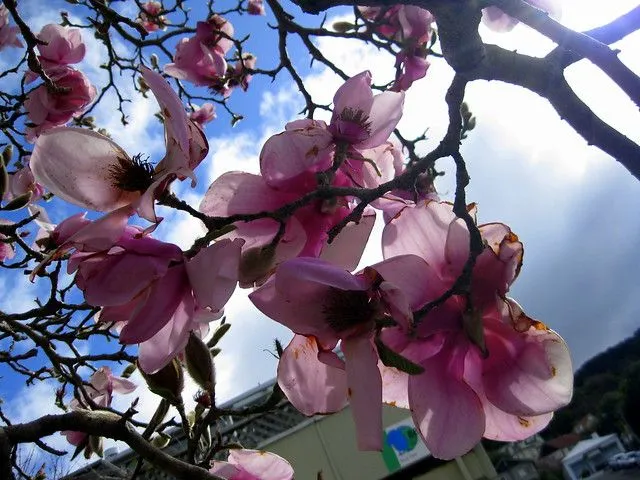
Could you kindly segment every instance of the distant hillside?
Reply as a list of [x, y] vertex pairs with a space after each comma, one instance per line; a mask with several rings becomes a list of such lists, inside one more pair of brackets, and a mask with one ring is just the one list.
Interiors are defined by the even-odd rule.
[[549, 427], [541, 433], [545, 439], [550, 439], [572, 431], [574, 425], [589, 413], [596, 415], [601, 421], [596, 430], [602, 435], [621, 431], [624, 422], [622, 412], [623, 391], [630, 372], [640, 364], [640, 328], [633, 335], [620, 343], [595, 356], [588, 361], [576, 372], [574, 394], [571, 404], [557, 412]]

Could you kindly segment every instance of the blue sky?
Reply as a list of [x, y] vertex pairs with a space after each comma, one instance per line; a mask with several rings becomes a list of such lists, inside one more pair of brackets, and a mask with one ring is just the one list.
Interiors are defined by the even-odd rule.
[[[640, 326], [640, 286], [638, 271], [640, 244], [640, 216], [635, 212], [640, 186], [620, 165], [576, 135], [540, 97], [520, 89], [495, 82], [476, 82], [468, 87], [467, 100], [479, 123], [462, 147], [472, 179], [466, 198], [479, 204], [479, 223], [499, 221], [509, 224], [525, 244], [524, 268], [511, 293], [529, 313], [559, 331], [569, 343], [576, 366], [603, 349], [623, 339]], [[196, 207], [211, 181], [228, 169], [258, 172], [257, 154], [263, 141], [296, 117], [302, 106], [300, 94], [284, 74], [273, 85], [268, 78], [255, 77], [248, 92], [235, 91], [231, 97], [231, 107], [246, 118], [233, 129], [221, 108], [217, 119], [206, 127], [212, 150], [197, 172], [199, 183], [193, 191], [185, 184], [176, 187], [180, 195]], [[218, 394], [223, 401], [275, 376], [275, 360], [269, 352], [275, 335], [286, 341], [290, 335], [284, 328], [260, 315], [246, 300], [246, 291], [239, 291], [225, 310], [233, 326], [222, 345], [223, 353], [217, 358]], [[453, 73], [444, 62], [434, 58], [427, 76], [408, 91], [401, 126], [409, 137], [429, 128], [429, 140], [421, 147], [425, 153], [436, 145], [447, 126], [444, 93]], [[111, 97], [96, 112], [97, 124], [106, 126], [115, 139], [131, 154], [146, 153], [156, 162], [161, 156], [164, 143], [159, 123], [153, 118], [156, 104], [124, 89], [134, 101], [128, 107], [131, 124], [122, 128]], [[571, 67], [566, 75], [578, 94], [592, 106], [598, 115], [639, 143], [638, 112], [605, 77], [584, 61]], [[317, 45], [350, 75], [371, 68], [376, 83], [384, 83], [393, 77], [393, 59], [367, 47], [322, 38]], [[21, 421], [52, 411], [52, 385], [20, 389], [8, 388], [8, 375], [1, 370], [0, 392], [9, 410]], [[593, 0], [566, 0], [563, 23], [580, 31], [597, 26], [637, 5], [634, 0], [621, 0], [606, 6]], [[252, 33], [245, 49], [257, 55], [260, 69], [276, 66], [274, 32], [264, 27], [271, 17], [231, 18], [238, 34]], [[307, 56], [295, 42], [289, 50], [311, 90], [320, 102], [329, 103], [341, 80], [318, 66], [309, 69]], [[486, 40], [531, 55], [543, 55], [553, 47], [549, 41], [522, 25], [511, 33], [500, 35], [483, 30]], [[0, 272], [0, 309], [12, 312], [25, 310], [37, 287]], [[187, 248], [201, 231], [199, 223], [180, 213], [168, 213], [156, 236]], [[69, 9], [67, 2], [50, 2], [43, 13], [40, 0], [22, 0], [20, 4], [35, 28], [56, 20], [56, 9]], [[622, 59], [635, 71], [640, 73], [640, 35], [636, 33], [618, 44]], [[100, 45], [86, 34], [90, 52], [80, 68], [99, 84], [104, 74], [100, 68]], [[366, 251], [362, 265], [380, 260], [379, 225]], [[141, 405], [153, 405], [156, 400], [152, 394], [137, 391], [117, 403], [124, 409], [133, 398], [141, 396]], [[438, 185], [443, 198], [451, 199], [454, 189], [453, 176], [446, 175]], [[64, 217], [72, 211], [52, 203], [54, 221]], [[330, 12], [330, 19], [349, 14], [348, 8]], [[129, 13], [133, 2], [120, 2], [115, 6]], [[11, 59], [0, 53], [0, 66]], [[439, 167], [452, 171], [446, 160]], [[63, 447], [65, 440], [58, 438], [56, 444]], [[319, 18], [308, 18], [307, 22], [319, 22]]]

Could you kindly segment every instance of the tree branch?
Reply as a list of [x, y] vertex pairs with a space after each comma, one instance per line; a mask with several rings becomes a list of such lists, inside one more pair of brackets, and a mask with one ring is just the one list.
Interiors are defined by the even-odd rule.
[[13, 445], [32, 442], [54, 433], [68, 430], [81, 431], [91, 435], [104, 436], [125, 442], [137, 453], [153, 464], [180, 479], [189, 480], [195, 479], [204, 480], [220, 480], [220, 478], [199, 467], [184, 462], [154, 447], [139, 434], [131, 424], [118, 415], [109, 412], [101, 411], [79, 410], [57, 415], [47, 415], [31, 422], [6, 426], [0, 429], [0, 439], [2, 439], [2, 429], [9, 443]]

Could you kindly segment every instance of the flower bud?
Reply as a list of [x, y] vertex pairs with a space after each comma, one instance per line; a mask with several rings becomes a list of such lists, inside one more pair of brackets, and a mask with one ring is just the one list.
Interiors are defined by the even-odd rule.
[[239, 266], [239, 271], [238, 280], [241, 288], [248, 288], [253, 286], [266, 280], [275, 266], [275, 246], [268, 245], [263, 247], [256, 247], [248, 249], [242, 253]]
[[333, 30], [339, 33], [345, 33], [353, 29], [354, 25], [352, 23], [344, 21], [337, 21], [339, 22], [334, 22], [332, 26]]
[[154, 53], [155, 54], [151, 54], [150, 58], [150, 62], [153, 68], [155, 69], [159, 69], [159, 60], [158, 56]]
[[198, 386], [202, 388], [207, 392], [212, 392], [215, 384], [215, 371], [212, 357], [208, 347], [198, 336], [191, 332], [188, 343], [185, 348], [185, 360], [188, 372]]
[[181, 394], [184, 387], [184, 376], [181, 364], [174, 358], [170, 363], [155, 373], [149, 374], [140, 368], [140, 371], [148, 386], [149, 390], [165, 399], [174, 405], [182, 404]]
[[8, 166], [12, 158], [13, 154], [13, 145], [9, 144], [3, 149], [2, 154], [2, 161], [5, 166]]

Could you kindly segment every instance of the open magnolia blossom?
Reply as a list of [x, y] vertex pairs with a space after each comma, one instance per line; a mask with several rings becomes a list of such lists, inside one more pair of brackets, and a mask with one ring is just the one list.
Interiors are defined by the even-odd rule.
[[76, 272], [75, 281], [89, 304], [102, 307], [99, 321], [116, 324], [120, 330], [118, 339], [125, 344], [140, 344], [139, 365], [145, 372], [152, 373], [163, 367], [185, 347], [191, 331], [200, 333], [210, 321], [220, 317], [224, 306], [236, 288], [242, 240], [222, 240], [202, 249], [192, 258], [186, 258], [179, 247], [152, 238], [141, 228], [127, 225], [127, 209], [120, 209], [92, 223], [81, 215], [73, 216], [58, 225], [52, 235], [52, 240], [58, 244], [61, 251], [75, 250], [68, 261], [68, 273]]
[[[402, 325], [384, 330], [381, 337], [386, 345], [423, 368], [422, 373], [408, 377], [406, 403], [410, 406], [413, 418], [428, 448], [437, 457], [449, 459], [469, 451], [483, 436], [496, 440], [520, 440], [537, 432], [548, 424], [554, 411], [568, 403], [571, 399], [573, 375], [568, 348], [560, 336], [539, 322], [530, 319], [514, 301], [506, 297], [509, 287], [519, 273], [522, 262], [522, 244], [506, 225], [494, 223], [479, 226], [485, 248], [476, 260], [468, 295], [454, 295], [441, 305], [420, 314], [415, 324], [409, 329]], [[437, 299], [453, 285], [469, 255], [469, 234], [465, 224], [453, 214], [451, 205], [432, 201], [405, 208], [385, 228], [383, 235], [383, 251], [386, 258], [409, 253], [422, 257], [427, 268], [428, 281], [422, 284], [426, 303]], [[388, 271], [386, 278], [392, 283], [402, 272]]]
[[293, 480], [294, 476], [294, 472], [291, 466], [286, 460], [279, 456], [270, 452], [244, 449], [233, 449], [229, 451], [229, 456], [227, 461], [216, 461], [210, 471], [217, 476], [226, 480]]
[[[422, 281], [423, 270], [420, 259], [414, 262], [409, 256], [398, 256], [367, 268], [363, 271], [354, 275], [321, 259], [299, 258], [282, 263], [272, 279], [250, 295], [250, 299], [260, 311], [307, 339], [296, 339], [289, 345], [278, 370], [279, 383], [293, 404], [306, 414], [326, 413], [340, 409], [348, 397], [352, 405], [358, 436], [358, 444], [361, 449], [374, 450], [382, 448], [382, 383], [374, 337], [377, 321], [389, 316], [408, 327], [412, 307], [422, 303], [421, 292], [410, 285]], [[335, 380], [344, 384], [339, 372], [327, 371], [327, 366], [345, 370], [347, 388], [340, 393], [332, 387]], [[385, 281], [385, 272], [390, 270], [402, 271], [405, 276], [393, 284]], [[344, 362], [333, 351], [338, 345], [344, 354]], [[329, 401], [321, 396], [323, 392], [333, 392], [334, 397]], [[332, 379], [328, 385], [317, 385], [325, 378]], [[307, 395], [311, 391], [316, 391], [319, 395]], [[290, 355], [297, 359], [291, 362]]]
[[141, 10], [136, 22], [140, 23], [144, 27], [147, 32], [153, 32], [159, 30], [166, 30], [168, 23], [166, 16], [162, 15], [163, 7], [162, 3], [158, 1], [152, 0], [141, 4]]
[[357, 7], [364, 18], [371, 22], [371, 29], [379, 35], [398, 42], [402, 48], [396, 55], [396, 80], [391, 90], [398, 91], [407, 90], [413, 82], [425, 76], [429, 65], [426, 59], [427, 53], [427, 47], [433, 30], [432, 25], [435, 19], [429, 11], [413, 5], [395, 5], [384, 9], [380, 7]]
[[200, 86], [215, 86], [225, 74], [227, 70], [227, 64], [224, 57], [234, 44], [232, 40], [234, 29], [229, 21], [218, 15], [214, 15], [205, 22], [198, 22], [195, 36], [188, 38], [183, 38], [176, 48], [176, 52], [174, 56], [174, 62], [166, 65], [164, 69], [167, 74], [179, 79], [188, 81]]
[[[363, 449], [381, 449], [381, 405], [383, 401], [411, 409], [414, 421], [431, 453], [438, 458], [450, 459], [468, 452], [483, 436], [497, 440], [520, 440], [537, 432], [548, 424], [554, 411], [570, 402], [572, 390], [572, 369], [568, 349], [562, 338], [539, 322], [531, 319], [506, 295], [521, 267], [522, 245], [505, 224], [490, 224], [479, 226], [486, 247], [476, 260], [468, 294], [455, 294], [439, 306], [420, 311], [454, 285], [469, 255], [469, 234], [465, 224], [453, 214], [450, 204], [424, 201], [401, 209], [384, 229], [383, 246], [386, 260], [354, 275], [316, 258], [300, 258], [281, 263], [273, 278], [248, 297], [265, 314], [288, 327], [297, 334], [284, 351], [278, 369], [278, 383], [294, 406], [307, 415], [337, 411], [350, 401], [357, 429], [359, 446]], [[343, 351], [344, 361], [333, 352], [337, 345]]]
[[31, 158], [30, 165], [36, 181], [62, 199], [79, 206], [93, 210], [109, 212], [127, 205], [133, 205], [139, 215], [153, 222], [157, 221], [153, 202], [162, 194], [173, 179], [190, 177], [195, 187], [195, 176], [193, 171], [208, 153], [208, 143], [201, 129], [188, 118], [179, 98], [160, 75], [144, 67], [141, 74], [158, 100], [164, 120], [166, 148], [166, 154], [155, 168], [139, 156], [130, 157], [122, 148], [109, 138], [93, 131], [79, 128], [59, 128], [47, 132], [38, 138]]
[[4, 4], [0, 6], [0, 51], [7, 47], [16, 47], [18, 48], [23, 47], [22, 41], [17, 37], [20, 31], [18, 27], [16, 26], [9, 25], [9, 12]]
[[79, 63], [83, 60], [86, 51], [86, 47], [83, 41], [80, 29], [64, 27], [56, 24], [49, 24], [44, 26], [38, 35], [38, 39], [47, 44], [38, 44], [39, 60], [41, 64], [45, 69], [58, 65], [67, 65]]
[[[111, 369], [105, 366], [100, 368], [92, 375], [88, 385], [85, 389], [89, 398], [96, 406], [105, 408], [110, 407], [114, 393], [118, 393], [125, 394], [133, 392], [138, 386], [127, 379], [113, 375]], [[87, 442], [88, 436], [86, 433], [77, 431], [63, 431], [62, 433], [70, 444], [80, 446]], [[86, 409], [90, 409], [91, 406], [84, 397], [74, 398], [69, 405], [72, 410]]]

